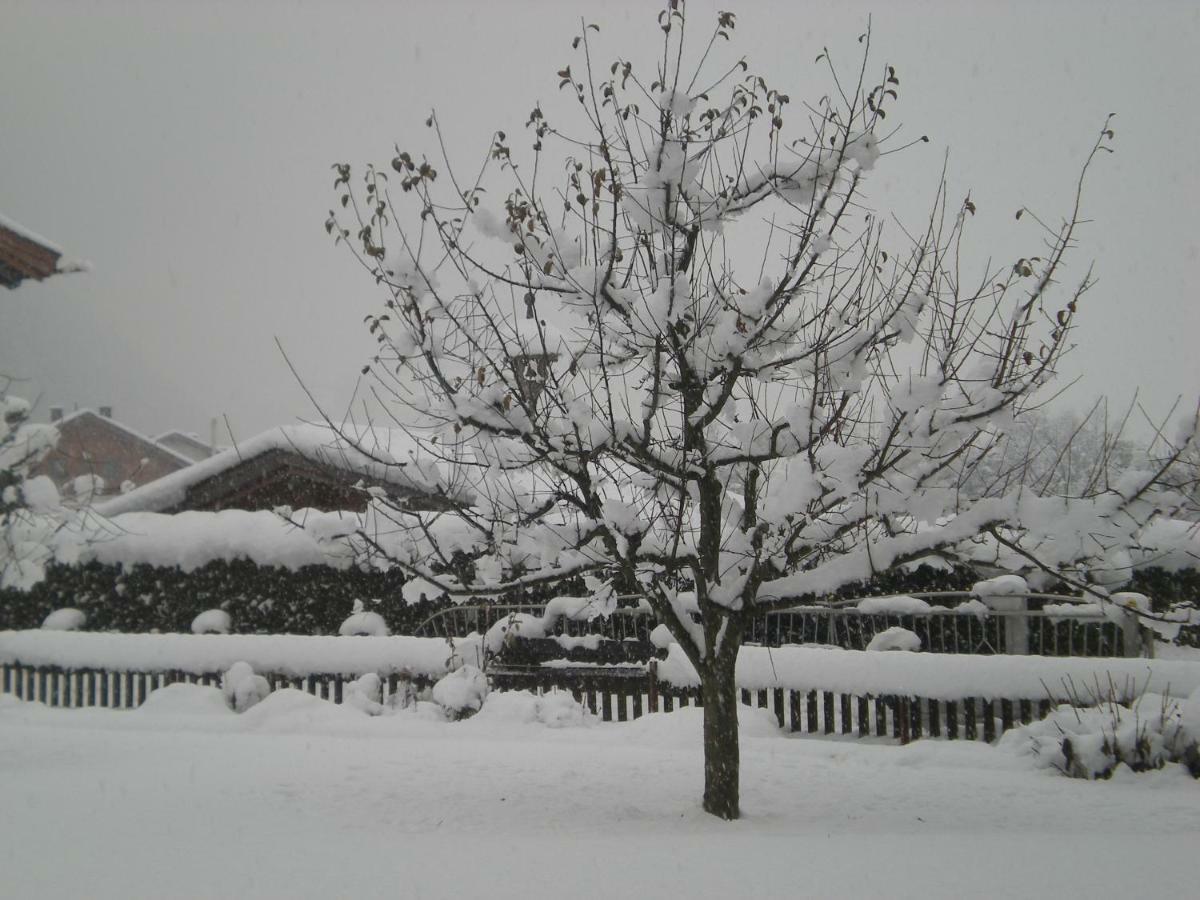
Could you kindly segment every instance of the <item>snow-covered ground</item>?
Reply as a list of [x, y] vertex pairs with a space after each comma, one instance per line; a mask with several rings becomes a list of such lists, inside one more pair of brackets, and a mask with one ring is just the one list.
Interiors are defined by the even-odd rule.
[[[0, 695], [0, 895], [17, 898], [365, 898], [883, 897], [1192, 897], [1196, 886], [1195, 849], [1200, 843], [1200, 786], [1178, 768], [1099, 784], [1073, 781], [1036, 770], [1009, 751], [980, 743], [921, 741], [910, 746], [792, 737], [778, 731], [762, 711], [743, 711], [743, 821], [722, 824], [700, 812], [700, 710], [686, 709], [618, 725], [567, 719], [566, 728], [525, 721], [536, 711], [519, 697], [490, 698], [482, 713], [463, 723], [438, 722], [412, 711], [374, 718], [291, 691], [279, 691], [242, 715], [228, 712], [217, 690], [177, 684], [137, 711], [53, 710]], [[540, 718], [562, 724], [564, 708], [546, 707]]]

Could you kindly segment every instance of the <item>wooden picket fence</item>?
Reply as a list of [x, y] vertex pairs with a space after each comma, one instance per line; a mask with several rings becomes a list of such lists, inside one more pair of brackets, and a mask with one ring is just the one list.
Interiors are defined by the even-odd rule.
[[[0, 665], [0, 692], [11, 694], [22, 700], [41, 702], [50, 707], [131, 709], [140, 706], [153, 690], [175, 683], [197, 684], [220, 687], [222, 676], [220, 672], [197, 673], [175, 670], [154, 672], [93, 669], [70, 669], [52, 666], [30, 666], [14, 662]], [[335, 703], [341, 703], [346, 685], [354, 681], [356, 677], [337, 674], [312, 674], [302, 677], [263, 673], [272, 689], [293, 688]], [[381, 679], [384, 700], [411, 687], [419, 690], [430, 685], [429, 679], [420, 677], [412, 678], [393, 674]]]
[[[895, 739], [905, 743], [925, 736], [992, 741], [1006, 729], [1044, 717], [1051, 709], [1051, 700], [965, 698], [953, 701], [895, 695], [850, 694], [817, 689], [805, 690], [774, 689], [740, 692], [743, 704], [771, 711], [781, 727], [795, 733]], [[606, 722], [624, 722], [655, 712], [703, 705], [699, 689], [660, 683], [653, 666], [597, 668], [499, 668], [488, 674], [493, 690], [568, 691], [593, 714]], [[194, 673], [182, 671], [137, 672], [22, 665], [16, 662], [0, 665], [0, 689], [23, 700], [37, 701], [51, 707], [132, 709], [141, 705], [152, 691], [175, 682], [219, 686], [222, 673]], [[273, 690], [288, 687], [340, 704], [347, 684], [355, 678], [337, 674], [311, 674], [301, 678], [264, 674]], [[382, 679], [385, 700], [398, 692], [429, 687], [429, 679], [411, 679], [394, 674]]]
[[[926, 736], [993, 742], [1002, 732], [1047, 716], [1053, 705], [1050, 699], [1015, 699], [967, 698], [948, 700], [897, 695], [851, 694], [813, 688], [807, 691], [778, 688], [762, 690], [741, 690], [742, 704], [771, 711], [780, 727], [791, 732], [814, 735], [840, 735], [858, 738], [892, 738], [904, 743]], [[584, 668], [499, 669], [488, 674], [494, 690], [570, 691], [575, 699], [604, 721], [629, 721], [645, 714], [704, 704], [698, 687], [681, 687], [660, 682], [652, 664], [650, 669]]]

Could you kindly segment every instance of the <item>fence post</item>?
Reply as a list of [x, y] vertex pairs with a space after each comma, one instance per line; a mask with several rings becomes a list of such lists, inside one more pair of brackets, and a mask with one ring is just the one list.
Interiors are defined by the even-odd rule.
[[648, 666], [648, 676], [649, 680], [648, 691], [648, 711], [651, 713], [657, 713], [659, 708], [657, 666], [657, 659], [650, 659]]
[[984, 602], [993, 610], [1008, 614], [1003, 616], [1005, 653], [1012, 655], [1029, 655], [1029, 631], [1028, 598], [1023, 595], [991, 595], [984, 598]]
[[1140, 657], [1143, 651], [1142, 642], [1142, 629], [1138, 615], [1133, 610], [1122, 610], [1120, 626], [1122, 633], [1122, 640], [1125, 657]]

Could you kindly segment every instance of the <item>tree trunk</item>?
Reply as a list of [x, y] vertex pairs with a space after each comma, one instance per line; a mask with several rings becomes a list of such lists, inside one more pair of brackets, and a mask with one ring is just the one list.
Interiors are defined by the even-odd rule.
[[738, 701], [734, 675], [734, 659], [715, 661], [701, 670], [701, 689], [703, 700], [705, 784], [703, 807], [705, 811], [720, 818], [730, 820], [739, 818], [739, 793], [740, 759], [738, 728]]

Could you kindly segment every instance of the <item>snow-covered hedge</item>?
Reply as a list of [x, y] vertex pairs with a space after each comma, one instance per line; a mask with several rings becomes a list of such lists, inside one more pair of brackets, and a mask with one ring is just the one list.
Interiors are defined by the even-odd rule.
[[[1121, 696], [1129, 700], [1148, 691], [1184, 698], [1200, 687], [1200, 661], [1105, 658], [1064, 658], [1021, 656], [978, 656], [961, 654], [887, 653], [803, 647], [766, 648], [743, 646], [737, 659], [737, 685], [744, 689], [825, 690], [849, 694], [900, 695], [949, 700], [968, 698], [1038, 700], [1050, 696], [1067, 700], [1088, 684], [1114, 682]], [[679, 686], [695, 687], [700, 683], [694, 669], [677, 643], [668, 647], [668, 657], [658, 667], [660, 680]]]
[[246, 559], [212, 561], [190, 571], [149, 565], [51, 564], [44, 579], [27, 590], [0, 590], [0, 629], [37, 628], [52, 610], [71, 606], [86, 613], [88, 630], [135, 632], [190, 632], [197, 616], [216, 608], [229, 614], [234, 632], [248, 633], [336, 634], [356, 600], [380, 598], [366, 607], [381, 616], [393, 633], [407, 633], [447, 603], [437, 599], [420, 600], [400, 573], [308, 566], [294, 571], [283, 567], [260, 566]]
[[20, 662], [24, 665], [153, 672], [179, 670], [198, 674], [224, 672], [239, 662], [246, 662], [255, 672], [300, 677], [310, 674], [336, 674], [355, 676], [371, 673], [386, 675], [396, 673], [438, 679], [467, 660], [474, 660], [473, 643], [465, 638], [456, 649], [457, 657], [452, 659], [452, 650], [444, 639], [408, 637], [346, 637], [277, 635], [108, 634], [82, 632], [0, 631], [0, 663]]

